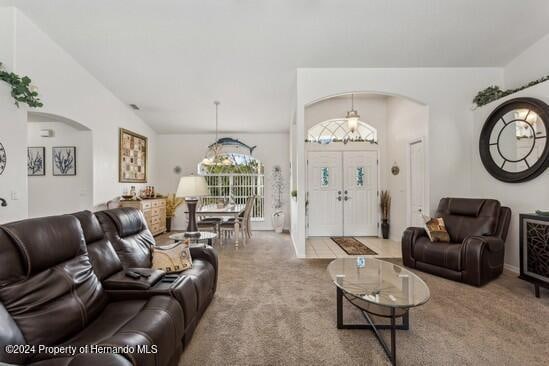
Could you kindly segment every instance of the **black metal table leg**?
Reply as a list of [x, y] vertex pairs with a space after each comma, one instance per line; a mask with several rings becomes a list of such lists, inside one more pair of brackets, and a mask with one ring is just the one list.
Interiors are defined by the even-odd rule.
[[[351, 304], [359, 309], [367, 322], [367, 324], [345, 324], [343, 321], [343, 304], [344, 292], [337, 286], [337, 297], [336, 303], [337, 309], [337, 329], [367, 329], [372, 330], [390, 361], [392, 365], [396, 365], [396, 330], [409, 330], [409, 311], [402, 315], [402, 324], [396, 324], [396, 317], [397, 319], [395, 308], [391, 308], [390, 313], [390, 324], [375, 324], [368, 313], [352, 302], [350, 302]], [[389, 348], [387, 344], [379, 332], [380, 329], [389, 329], [391, 332], [391, 347]]]
[[538, 284], [534, 284], [535, 290], [535, 296], [538, 298], [540, 298], [540, 288]]

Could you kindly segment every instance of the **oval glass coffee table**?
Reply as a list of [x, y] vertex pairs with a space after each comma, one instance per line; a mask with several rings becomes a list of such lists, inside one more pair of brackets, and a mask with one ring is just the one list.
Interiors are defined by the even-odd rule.
[[[327, 269], [336, 286], [337, 296], [337, 329], [369, 329], [373, 331], [393, 365], [396, 365], [396, 330], [400, 329], [409, 330], [409, 309], [427, 303], [430, 297], [430, 292], [428, 287], [422, 279], [410, 271], [398, 265], [374, 258], [359, 257], [337, 258], [329, 264]], [[347, 299], [350, 303], [359, 309], [367, 322], [367, 324], [344, 324], [343, 319], [343, 298]], [[391, 329], [391, 347], [384, 341], [379, 332], [380, 329]], [[391, 324], [374, 324], [371, 315], [389, 319]], [[401, 324], [396, 324], [396, 318], [402, 318]]]

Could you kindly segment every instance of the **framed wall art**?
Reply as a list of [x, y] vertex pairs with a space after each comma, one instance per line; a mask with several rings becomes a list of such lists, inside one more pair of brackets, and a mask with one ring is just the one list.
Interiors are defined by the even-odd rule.
[[28, 147], [28, 161], [27, 159], [28, 176], [45, 176], [45, 147]]
[[52, 166], [53, 176], [76, 176], [76, 146], [62, 146], [60, 147], [52, 147], [52, 156], [53, 162]]
[[147, 164], [148, 142], [148, 138], [122, 128], [121, 127], [119, 137], [119, 182], [126, 183], [147, 183]]

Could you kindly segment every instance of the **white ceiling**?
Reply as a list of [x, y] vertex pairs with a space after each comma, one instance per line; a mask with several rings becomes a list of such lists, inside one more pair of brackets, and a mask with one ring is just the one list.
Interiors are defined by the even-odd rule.
[[141, 107], [140, 116], [160, 133], [206, 132], [214, 129], [214, 100], [220, 100], [220, 129], [227, 131], [270, 132], [287, 131], [292, 111], [292, 98], [295, 94], [295, 70], [299, 67], [364, 67], [503, 66], [522, 50], [549, 32], [549, 1], [543, 0], [232, 0], [115, 0], [16, 0], [15, 4], [125, 103], [135, 103]]

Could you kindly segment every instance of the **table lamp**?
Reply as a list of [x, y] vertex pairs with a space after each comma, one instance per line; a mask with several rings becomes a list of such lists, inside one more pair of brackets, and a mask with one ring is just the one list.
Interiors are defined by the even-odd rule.
[[199, 197], [209, 195], [209, 191], [207, 183], [204, 177], [191, 175], [180, 178], [179, 184], [177, 189], [176, 196], [179, 197], [185, 198], [186, 203], [188, 210], [188, 224], [185, 236], [190, 237], [196, 237], [200, 235], [197, 228], [196, 221], [196, 207]]

